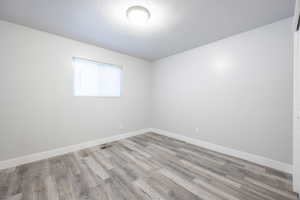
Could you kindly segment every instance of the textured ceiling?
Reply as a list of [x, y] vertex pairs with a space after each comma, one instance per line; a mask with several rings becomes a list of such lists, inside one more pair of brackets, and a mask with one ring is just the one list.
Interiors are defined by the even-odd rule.
[[[277, 21], [284, 18], [291, 17], [293, 14], [295, 0], [130, 0], [14, 0], [0, 0], [0, 19], [71, 38], [77, 40], [97, 45], [101, 47], [113, 50], [148, 60], [155, 60], [227, 37], [242, 32]], [[128, 23], [125, 16], [126, 10], [130, 5], [145, 5], [150, 11], [152, 15], [150, 22], [145, 27], [137, 27]]]

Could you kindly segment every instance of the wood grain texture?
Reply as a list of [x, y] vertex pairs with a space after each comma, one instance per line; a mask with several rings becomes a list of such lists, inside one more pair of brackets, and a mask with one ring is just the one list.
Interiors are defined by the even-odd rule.
[[297, 200], [297, 194], [292, 191], [292, 175], [243, 160], [215, 152], [180, 141], [153, 133], [148, 133], [143, 135], [137, 136], [116, 142], [110, 143], [110, 147], [103, 149], [98, 146], [61, 156], [0, 171], [0, 200], [124, 200]]

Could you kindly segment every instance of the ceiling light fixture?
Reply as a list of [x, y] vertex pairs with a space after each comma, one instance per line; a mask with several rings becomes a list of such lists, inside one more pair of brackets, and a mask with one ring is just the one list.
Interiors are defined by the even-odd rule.
[[136, 25], [143, 25], [147, 23], [151, 16], [151, 15], [148, 9], [144, 7], [140, 6], [132, 6], [127, 9], [127, 17], [130, 22]]

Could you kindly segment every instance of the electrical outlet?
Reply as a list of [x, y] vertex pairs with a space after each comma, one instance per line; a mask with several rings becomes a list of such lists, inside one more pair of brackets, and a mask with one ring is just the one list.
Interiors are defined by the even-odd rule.
[[124, 130], [124, 126], [123, 123], [120, 123], [119, 126], [119, 130]]
[[195, 128], [195, 132], [198, 133], [200, 131], [199, 128]]

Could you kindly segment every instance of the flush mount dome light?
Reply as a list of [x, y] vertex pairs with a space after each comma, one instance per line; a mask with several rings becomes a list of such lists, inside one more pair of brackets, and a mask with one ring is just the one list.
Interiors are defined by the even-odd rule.
[[144, 7], [140, 6], [133, 6], [127, 9], [127, 17], [130, 22], [136, 25], [142, 25], [146, 24], [149, 19], [150, 19], [151, 15], [148, 9]]

